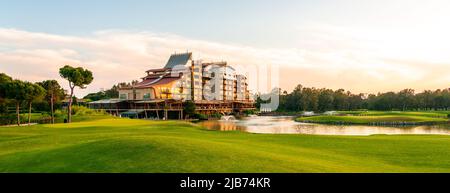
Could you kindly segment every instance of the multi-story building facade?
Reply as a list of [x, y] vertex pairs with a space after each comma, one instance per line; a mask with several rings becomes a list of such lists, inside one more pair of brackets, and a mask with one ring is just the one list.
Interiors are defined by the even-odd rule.
[[126, 116], [134, 115], [135, 117], [164, 119], [175, 118], [180, 119], [184, 118], [183, 113], [183, 105], [185, 101], [192, 101], [195, 103], [197, 112], [207, 115], [212, 115], [216, 113], [225, 114], [236, 112], [242, 112], [245, 110], [254, 109], [254, 105], [249, 93], [247, 79], [246, 75], [238, 74], [235, 69], [227, 64], [227, 62], [203, 62], [200, 60], [193, 60], [192, 53], [172, 54], [167, 63], [161, 68], [147, 70], [145, 75], [140, 82], [119, 88], [119, 98], [90, 102], [90, 107], [96, 109], [102, 109], [115, 115]]
[[173, 54], [163, 68], [157, 69], [151, 69], [145, 72], [148, 74], [138, 83], [129, 87], [120, 88], [119, 93], [120, 99], [129, 100], [144, 100], [163, 99], [188, 100], [198, 101], [207, 100], [212, 101], [216, 100], [223, 101], [234, 101], [239, 100], [243, 101], [250, 100], [246, 75], [237, 74], [234, 68], [227, 65], [227, 62], [210, 62], [194, 61], [192, 58], [192, 53], [183, 53], [181, 54]]

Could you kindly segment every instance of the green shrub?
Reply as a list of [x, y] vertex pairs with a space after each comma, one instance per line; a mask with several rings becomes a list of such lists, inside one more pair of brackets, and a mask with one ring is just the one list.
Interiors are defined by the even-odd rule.
[[[51, 118], [49, 114], [47, 113], [32, 113], [31, 116], [30, 122], [33, 123], [49, 123], [51, 120]], [[1, 114], [0, 117], [0, 125], [13, 125], [17, 124], [17, 115], [12, 113], [8, 113], [10, 114]], [[27, 124], [28, 122], [28, 114], [24, 113], [20, 114], [20, 120], [21, 124]]]
[[7, 105], [5, 104], [0, 104], [0, 114], [6, 114], [8, 111], [7, 112], [8, 108], [7, 110]]
[[215, 113], [210, 116], [214, 118], [219, 118], [219, 119], [223, 116], [219, 113]]
[[6, 125], [15, 124], [17, 119], [16, 115], [14, 114], [1, 114], [0, 117], [0, 125]]
[[55, 118], [61, 118], [66, 116], [67, 112], [68, 111], [63, 111], [59, 109], [58, 109], [54, 111], [54, 114]]
[[96, 111], [92, 109], [90, 109], [84, 106], [74, 106], [73, 105], [72, 110], [73, 115], [77, 116], [92, 115], [105, 115], [105, 112], [103, 111]]
[[253, 110], [246, 110], [242, 112], [244, 113], [244, 114], [248, 116], [248, 115], [252, 115], [257, 113]]
[[208, 120], [208, 116], [204, 114], [198, 113], [197, 112], [194, 116], [195, 119], [204, 120]]
[[186, 101], [184, 105], [184, 110], [183, 108], [185, 115], [194, 117], [196, 116], [195, 113], [196, 106], [194, 102], [192, 101]]

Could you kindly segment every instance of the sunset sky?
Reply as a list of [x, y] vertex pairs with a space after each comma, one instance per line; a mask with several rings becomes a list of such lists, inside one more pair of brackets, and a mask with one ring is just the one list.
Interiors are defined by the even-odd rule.
[[226, 60], [232, 65], [251, 65], [276, 64], [280, 66], [280, 85], [282, 89], [290, 91], [298, 84], [310, 87], [344, 88], [353, 92], [373, 93], [411, 88], [417, 90], [450, 88], [450, 1], [442, 0], [310, 0], [221, 0], [161, 1], [139, 0], [46, 0], [34, 1], [16, 0], [12, 1], [0, 0], [0, 71], [16, 78], [35, 82], [47, 79], [57, 79], [64, 87], [68, 84], [59, 77], [58, 69], [66, 64], [85, 67], [93, 71], [95, 80], [86, 90], [77, 90], [77, 97], [109, 87], [119, 82], [128, 82], [143, 76], [145, 70], [162, 67], [173, 52], [193, 51], [195, 58]]

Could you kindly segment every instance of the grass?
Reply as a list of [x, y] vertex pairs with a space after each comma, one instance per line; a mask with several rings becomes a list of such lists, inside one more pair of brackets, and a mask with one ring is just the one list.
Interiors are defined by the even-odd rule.
[[[83, 106], [73, 106], [73, 113], [72, 121], [75, 122], [90, 120], [94, 120], [102, 118], [108, 117], [107, 113], [103, 111], [96, 111]], [[51, 116], [49, 112], [44, 112], [40, 113], [31, 113], [31, 123], [51, 123]], [[16, 114], [11, 113], [6, 115], [0, 115], [0, 127], [4, 125], [13, 125], [17, 124], [17, 119]], [[63, 123], [67, 117], [67, 110], [55, 110], [55, 123]], [[20, 113], [20, 121], [22, 125], [26, 125], [28, 122], [28, 113]]]
[[421, 116], [425, 117], [442, 118], [447, 118], [448, 114], [450, 114], [450, 112], [448, 111], [339, 111], [336, 113], [349, 115], [366, 116], [377, 116], [388, 115], [407, 116]]
[[393, 136], [380, 135], [374, 136], [330, 136], [251, 134], [234, 131], [230, 132], [210, 131], [190, 123], [173, 121], [154, 121], [106, 118], [108, 119], [92, 120], [70, 124], [38, 125], [18, 128], [14, 127], [0, 128], [0, 172], [450, 172], [450, 136], [417, 135]]
[[327, 116], [329, 115], [306, 117], [300, 117], [295, 120], [302, 122], [308, 122], [328, 124], [419, 124], [431, 124], [446, 123], [450, 121], [447, 117], [447, 112], [404, 112], [386, 111], [388, 112], [380, 111], [341, 111], [337, 113], [340, 115]]

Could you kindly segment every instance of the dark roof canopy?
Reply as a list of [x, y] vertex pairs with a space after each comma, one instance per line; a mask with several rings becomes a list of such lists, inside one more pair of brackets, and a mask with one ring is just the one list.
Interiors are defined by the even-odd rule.
[[168, 70], [169, 69], [163, 68], [159, 69], [151, 69], [146, 71], [147, 73], [150, 72], [164, 72]]
[[133, 85], [133, 87], [138, 89], [147, 88], [153, 87], [159, 85], [167, 84], [180, 79], [180, 77], [162, 77], [158, 78], [149, 78], [135, 85]]
[[190, 52], [186, 53], [176, 54], [171, 55], [167, 63], [164, 68], [172, 68], [178, 65], [185, 65], [192, 57], [192, 53]]

